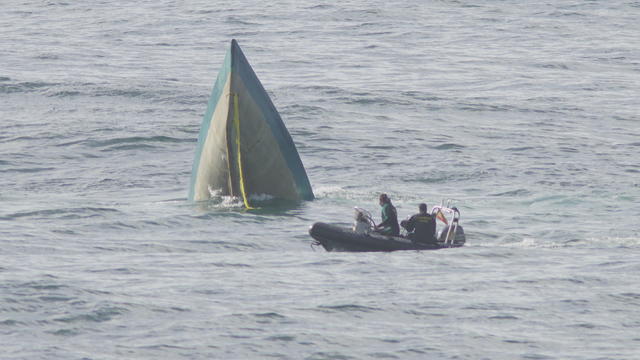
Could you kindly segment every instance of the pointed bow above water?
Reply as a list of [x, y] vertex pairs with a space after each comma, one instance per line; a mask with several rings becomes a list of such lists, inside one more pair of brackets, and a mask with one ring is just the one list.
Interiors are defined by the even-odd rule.
[[230, 195], [240, 197], [244, 202], [246, 207], [251, 207], [251, 195], [267, 195], [286, 200], [312, 200], [314, 196], [305, 170], [291, 137], [274, 105], [241, 50], [237, 42], [233, 40], [215, 84], [201, 126], [192, 172], [189, 194], [189, 199], [195, 201], [208, 200], [211, 196], [211, 190], [219, 190], [222, 195]]

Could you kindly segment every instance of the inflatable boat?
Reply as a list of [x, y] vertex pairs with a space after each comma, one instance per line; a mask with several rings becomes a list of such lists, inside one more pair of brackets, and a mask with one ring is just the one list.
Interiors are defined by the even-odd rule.
[[405, 236], [387, 236], [374, 232], [375, 224], [369, 212], [356, 206], [354, 227], [349, 227], [317, 222], [310, 227], [309, 234], [315, 240], [311, 246], [321, 246], [327, 251], [370, 252], [386, 252], [402, 250], [433, 250], [460, 247], [464, 245], [466, 241], [463, 228], [459, 224], [459, 218], [460, 214], [457, 208], [452, 208], [441, 206], [434, 206], [432, 213], [447, 224], [440, 232], [436, 244], [430, 244], [413, 241]]

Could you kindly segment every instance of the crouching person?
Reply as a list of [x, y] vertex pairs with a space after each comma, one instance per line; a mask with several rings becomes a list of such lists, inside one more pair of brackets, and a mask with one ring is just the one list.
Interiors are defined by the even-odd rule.
[[419, 243], [436, 245], [436, 225], [435, 218], [431, 215], [427, 213], [427, 206], [424, 202], [419, 205], [419, 212], [408, 219], [401, 222], [401, 226], [405, 228], [409, 233], [407, 237], [413, 241]]

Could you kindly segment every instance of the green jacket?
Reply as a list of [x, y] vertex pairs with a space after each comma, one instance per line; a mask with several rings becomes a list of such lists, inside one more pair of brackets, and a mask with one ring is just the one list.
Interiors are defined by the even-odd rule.
[[386, 235], [399, 236], [399, 227], [397, 217], [397, 212], [394, 206], [390, 203], [384, 203], [381, 208], [381, 212], [382, 222], [378, 225], [383, 227], [382, 233]]

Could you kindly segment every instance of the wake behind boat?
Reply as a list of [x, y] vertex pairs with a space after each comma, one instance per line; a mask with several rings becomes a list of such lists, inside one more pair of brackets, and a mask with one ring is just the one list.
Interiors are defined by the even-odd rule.
[[425, 243], [414, 241], [404, 236], [387, 236], [374, 232], [375, 223], [367, 210], [355, 207], [355, 221], [352, 228], [320, 222], [313, 223], [308, 232], [315, 241], [312, 245], [320, 245], [327, 251], [370, 252], [387, 252], [401, 250], [435, 250], [445, 248], [461, 247], [466, 243], [466, 237], [462, 228], [459, 224], [460, 213], [458, 209], [441, 206], [434, 206], [432, 210], [433, 217], [440, 214], [448, 225], [441, 230], [436, 243]]

